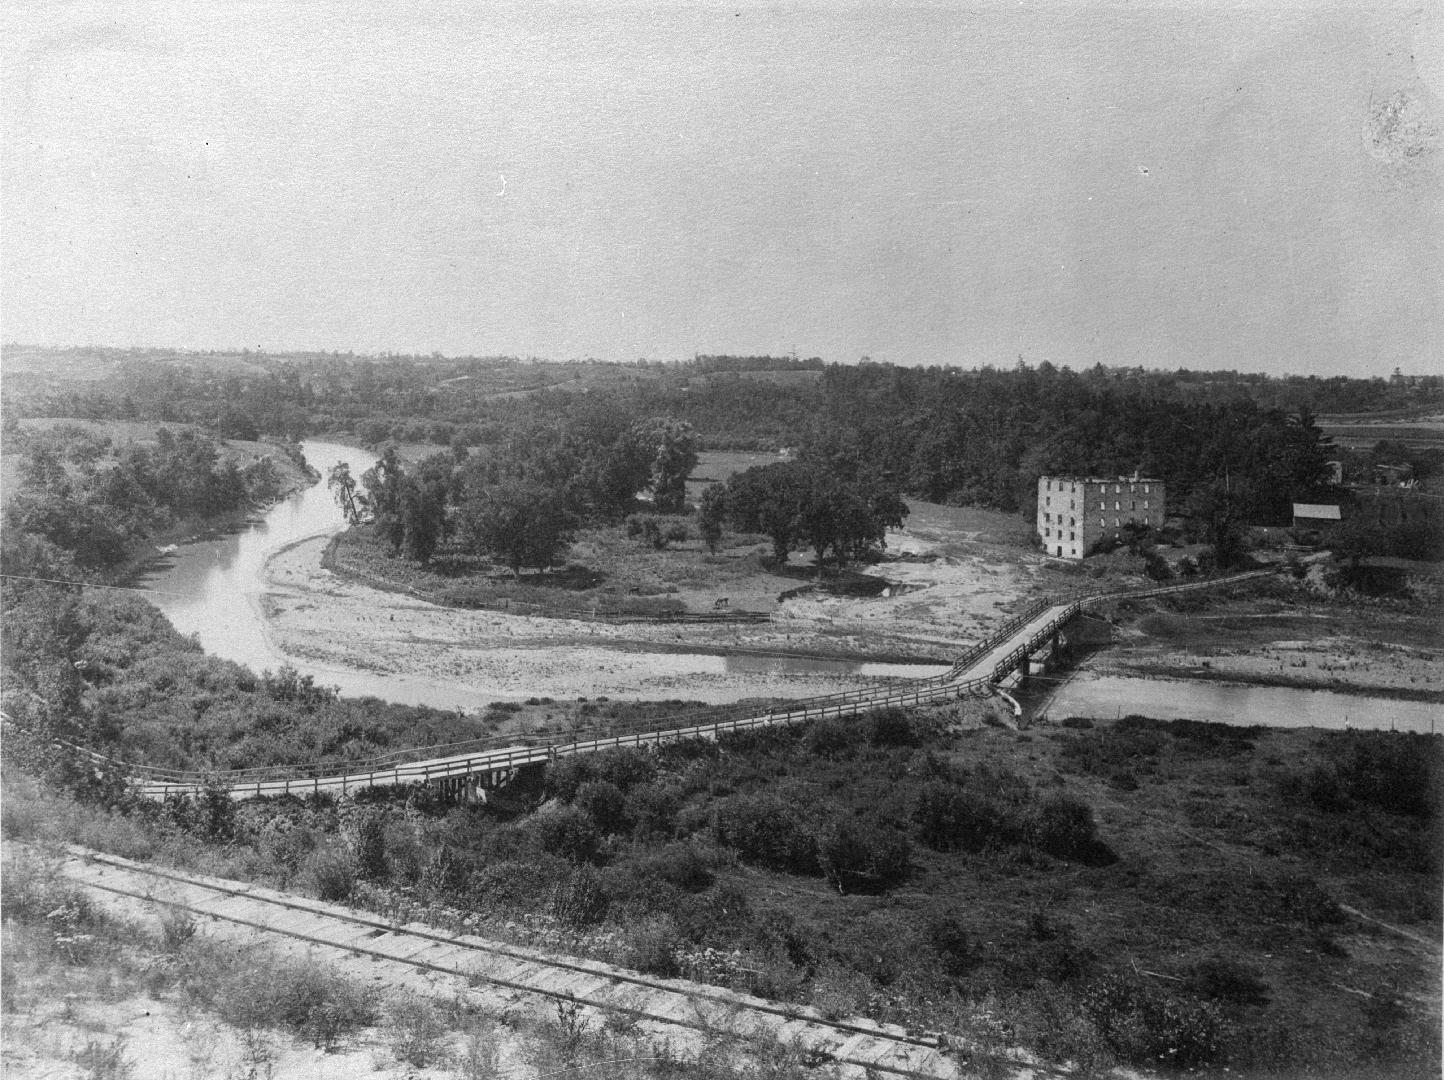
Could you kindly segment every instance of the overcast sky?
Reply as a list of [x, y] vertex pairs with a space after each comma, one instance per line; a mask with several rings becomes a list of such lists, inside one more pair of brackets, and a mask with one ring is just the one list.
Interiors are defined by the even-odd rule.
[[412, 351], [627, 359], [792, 351], [829, 360], [1011, 365], [1014, 361], [1336, 373], [1438, 370], [1444, 350], [1444, 25], [1437, 0], [1363, 7], [1191, 4], [571, 4], [212, 2], [22, 4], [3, 5], [3, 338], [28, 343]]

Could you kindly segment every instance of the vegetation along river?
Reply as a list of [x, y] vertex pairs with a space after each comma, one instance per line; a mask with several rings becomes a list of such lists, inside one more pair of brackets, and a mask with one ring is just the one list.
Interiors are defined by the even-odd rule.
[[[280, 653], [267, 637], [260, 601], [266, 589], [265, 564], [271, 554], [298, 541], [339, 531], [345, 523], [324, 481], [289, 497], [240, 530], [184, 543], [160, 562], [144, 581], [155, 603], [182, 633], [195, 634], [206, 651], [262, 671], [287, 664], [349, 695], [372, 696], [404, 704], [426, 704], [441, 708], [477, 708], [499, 696], [493, 689], [374, 673], [358, 668], [316, 664]], [[1441, 709], [1434, 704], [1294, 689], [1127, 677], [1082, 675], [1066, 684], [1046, 705], [1047, 715], [1109, 717], [1131, 713], [1282, 727], [1367, 728], [1431, 731], [1438, 725]], [[657, 653], [653, 658], [658, 666], [684, 675], [688, 671], [824, 672], [865, 677], [889, 675], [924, 677], [942, 669], [916, 665], [864, 664], [794, 657], [719, 656]], [[354, 447], [310, 439], [302, 444], [307, 460], [324, 473], [343, 460], [357, 477], [375, 462], [374, 455]]]
[[[182, 634], [195, 634], [206, 652], [264, 671], [288, 664], [324, 685], [336, 685], [347, 695], [372, 696], [403, 704], [424, 704], [442, 708], [477, 708], [501, 696], [496, 689], [371, 672], [358, 668], [319, 664], [281, 653], [267, 636], [260, 602], [267, 589], [265, 566], [269, 557], [284, 547], [309, 538], [333, 534], [345, 525], [341, 513], [324, 481], [286, 499], [240, 530], [201, 538], [179, 546], [156, 564], [143, 582], [155, 603]], [[654, 668], [678, 673], [773, 672], [819, 673], [867, 677], [890, 676], [925, 677], [945, 671], [943, 666], [864, 663], [797, 657], [716, 656], [703, 654], [657, 653], [650, 659]], [[356, 447], [309, 439], [302, 444], [307, 461], [324, 474], [339, 461], [345, 461], [356, 478], [373, 465], [376, 456]]]

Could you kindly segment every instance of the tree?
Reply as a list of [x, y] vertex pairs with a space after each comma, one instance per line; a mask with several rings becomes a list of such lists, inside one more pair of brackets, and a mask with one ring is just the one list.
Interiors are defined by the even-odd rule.
[[354, 526], [362, 522], [366, 508], [365, 496], [357, 494], [356, 483], [346, 462], [338, 462], [328, 473], [328, 487], [333, 493], [347, 523]]
[[699, 531], [710, 553], [715, 554], [723, 534], [723, 528], [726, 517], [726, 492], [723, 485], [713, 483], [704, 490], [700, 503], [698, 522]]
[[887, 528], [899, 525], [908, 511], [896, 489], [880, 480], [855, 479], [847, 482], [824, 466], [799, 462], [783, 462], [750, 469], [731, 478], [721, 498], [734, 527], [746, 531], [763, 532], [772, 537], [775, 557], [784, 562], [789, 552], [804, 544], [816, 552], [819, 574], [829, 553], [838, 566], [882, 548]]
[[388, 446], [372, 468], [362, 474], [361, 481], [366, 489], [366, 500], [378, 530], [392, 545], [393, 551], [400, 552], [405, 534], [402, 513], [402, 494], [404, 478], [404, 468], [395, 447]]
[[463, 533], [472, 549], [503, 561], [517, 575], [522, 567], [545, 569], [555, 563], [570, 543], [575, 529], [575, 517], [565, 509], [560, 497], [555, 492], [519, 481], [510, 480], [469, 491], [458, 511]]
[[685, 507], [685, 481], [697, 464], [699, 443], [696, 433], [691, 424], [671, 417], [655, 417], [635, 424], [632, 429], [633, 440], [650, 456], [650, 484], [654, 508], [660, 513], [680, 513]]
[[1355, 513], [1348, 516], [1328, 538], [1327, 544], [1335, 559], [1348, 561], [1350, 570], [1357, 571], [1363, 558], [1387, 555], [1393, 553], [1390, 532], [1382, 526], [1370, 521], [1361, 513]]
[[1188, 502], [1188, 515], [1202, 529], [1205, 540], [1212, 546], [1215, 566], [1219, 569], [1225, 569], [1235, 564], [1243, 554], [1243, 542], [1240, 530], [1242, 522], [1242, 501], [1227, 480], [1217, 481], [1195, 489]]
[[446, 515], [445, 503], [435, 488], [427, 485], [416, 478], [408, 477], [403, 485], [401, 515], [404, 548], [407, 556], [423, 564], [428, 563], [442, 536]]

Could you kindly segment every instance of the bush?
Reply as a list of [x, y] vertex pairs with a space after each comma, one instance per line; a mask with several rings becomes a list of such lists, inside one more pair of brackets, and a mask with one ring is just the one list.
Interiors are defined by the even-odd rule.
[[772, 795], [739, 795], [728, 798], [716, 810], [713, 829], [718, 841], [734, 849], [744, 861], [772, 869], [804, 874], [816, 873], [818, 869], [816, 846], [801, 812], [795, 807]]
[[674, 835], [677, 815], [685, 800], [684, 792], [678, 786], [649, 783], [639, 785], [627, 793], [624, 814], [632, 824], [633, 834], [639, 841]]
[[945, 781], [937, 780], [923, 784], [917, 794], [912, 815], [922, 842], [939, 851], [979, 851], [990, 841], [1008, 839], [1016, 830], [1008, 808], [982, 794]]
[[626, 965], [640, 972], [669, 978], [678, 976], [680, 970], [676, 954], [681, 943], [674, 921], [666, 915], [650, 918], [626, 931], [623, 954]]
[[802, 738], [803, 746], [809, 754], [830, 758], [851, 757], [860, 747], [867, 735], [861, 725], [850, 718], [823, 718], [809, 724]]
[[386, 1007], [383, 1028], [386, 1040], [397, 1060], [422, 1069], [445, 1059], [450, 1030], [431, 1002], [413, 993], [408, 993], [392, 1000]]
[[565, 878], [557, 882], [552, 891], [551, 906], [552, 913], [565, 925], [580, 928], [597, 924], [605, 918], [608, 907], [608, 898], [603, 889], [600, 876], [594, 867], [583, 864], [572, 867]]
[[572, 864], [555, 855], [534, 854], [528, 857], [504, 859], [489, 863], [469, 876], [465, 889], [469, 904], [481, 910], [508, 909], [522, 911], [534, 911], [540, 899], [549, 895], [570, 871]]
[[573, 800], [582, 783], [591, 778], [593, 758], [583, 755], [574, 755], [555, 759], [546, 764], [544, 778], [544, 789], [549, 797], [553, 797], [569, 802]]
[[600, 832], [587, 814], [573, 806], [564, 806], [544, 815], [539, 815], [535, 821], [535, 831], [541, 848], [544, 852], [559, 856], [572, 862], [587, 862], [596, 860], [600, 851], [602, 838]]
[[841, 893], [879, 891], [906, 879], [911, 851], [907, 837], [897, 830], [866, 821], [840, 820], [823, 829], [817, 840], [818, 860], [824, 875]]
[[247, 957], [239, 964], [233, 950], [205, 943], [203, 947], [189, 946], [181, 963], [181, 983], [188, 995], [227, 1023], [240, 1028], [277, 1027], [310, 1039], [316, 1047], [331, 1050], [344, 1034], [376, 1022], [372, 995], [311, 960], [282, 960], [264, 955]]
[[1083, 860], [1095, 855], [1100, 845], [1096, 835], [1096, 827], [1091, 808], [1077, 799], [1064, 795], [1048, 798], [1037, 810], [1030, 831], [1033, 844], [1054, 857], [1072, 860]]
[[625, 797], [618, 785], [605, 780], [596, 780], [583, 783], [577, 790], [573, 805], [583, 812], [602, 833], [618, 833], [626, 830]]
[[874, 710], [864, 718], [868, 740], [874, 747], [917, 747], [922, 743], [921, 734], [913, 720], [905, 710], [897, 707]]
[[343, 852], [325, 850], [311, 853], [302, 865], [300, 875], [303, 887], [312, 892], [321, 900], [329, 902], [348, 902], [354, 894], [357, 882], [356, 864], [353, 857]]
[[653, 754], [646, 749], [635, 747], [619, 747], [591, 756], [592, 778], [614, 784], [624, 792], [636, 785], [652, 781], [657, 775], [657, 765]]
[[714, 880], [713, 872], [695, 846], [686, 842], [669, 844], [659, 849], [635, 853], [620, 864], [643, 880], [665, 882], [684, 892], [700, 892], [710, 887]]
[[1150, 986], [1114, 974], [1099, 980], [1086, 989], [1082, 1002], [1084, 1011], [1116, 1055], [1126, 1064], [1195, 1068], [1210, 1064], [1220, 1057], [1226, 1044], [1227, 1025], [1215, 1005], [1172, 997]]
[[379, 882], [386, 879], [389, 869], [386, 839], [386, 811], [384, 807], [358, 805], [344, 798], [338, 808], [339, 826], [352, 857], [356, 876], [360, 879]]

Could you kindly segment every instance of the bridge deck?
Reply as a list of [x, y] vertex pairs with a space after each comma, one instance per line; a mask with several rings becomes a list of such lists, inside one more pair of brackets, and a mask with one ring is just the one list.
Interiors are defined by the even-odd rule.
[[573, 740], [546, 745], [477, 749], [424, 760], [353, 767], [355, 771], [307, 776], [299, 768], [293, 776], [258, 776], [255, 772], [207, 777], [130, 767], [141, 781], [141, 793], [154, 798], [198, 792], [205, 784], [223, 783], [233, 798], [343, 792], [367, 787], [458, 780], [501, 773], [563, 756], [625, 746], [653, 745], [689, 738], [713, 738], [728, 732], [830, 717], [850, 716], [888, 706], [922, 704], [978, 691], [1002, 679], [1084, 608], [1100, 602], [1204, 588], [1265, 576], [1275, 571], [1263, 570], [1212, 580], [1119, 593], [1094, 595], [1057, 603], [1040, 603], [1002, 626], [990, 639], [968, 650], [945, 676], [919, 680], [909, 686], [857, 691], [798, 701], [784, 708], [684, 726], [647, 730], [587, 740]]

